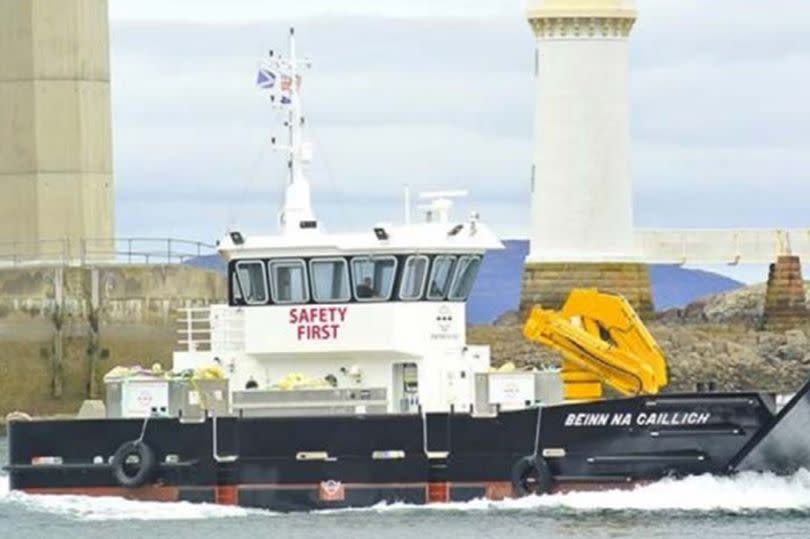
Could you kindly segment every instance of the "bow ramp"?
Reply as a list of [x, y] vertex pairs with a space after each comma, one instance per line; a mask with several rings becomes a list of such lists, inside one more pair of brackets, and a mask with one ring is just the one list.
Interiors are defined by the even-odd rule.
[[810, 381], [808, 381], [780, 412], [776, 415], [770, 423], [760, 430], [730, 463], [730, 471], [766, 471], [778, 474], [791, 474], [802, 468], [810, 469]]

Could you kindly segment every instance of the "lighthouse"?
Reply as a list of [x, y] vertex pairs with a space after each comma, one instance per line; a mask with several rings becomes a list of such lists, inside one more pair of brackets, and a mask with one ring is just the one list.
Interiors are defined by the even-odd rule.
[[531, 195], [530, 248], [524, 273], [522, 305], [538, 303], [551, 307], [559, 306], [571, 287], [592, 286], [624, 294], [642, 312], [651, 310], [649, 278], [634, 244], [630, 156], [628, 40], [638, 15], [632, 0], [529, 0], [528, 20], [536, 38], [535, 75], [536, 90]]

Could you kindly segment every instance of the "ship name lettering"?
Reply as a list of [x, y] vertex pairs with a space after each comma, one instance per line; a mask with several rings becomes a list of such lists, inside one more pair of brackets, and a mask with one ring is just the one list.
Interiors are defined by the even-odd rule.
[[708, 424], [712, 413], [704, 412], [682, 412], [643, 412], [636, 414], [626, 412], [604, 413], [587, 412], [581, 413], [568, 413], [564, 420], [564, 427], [600, 427], [611, 426], [615, 427], [644, 426], [691, 426]]
[[613, 413], [610, 423], [611, 426], [627, 426], [631, 425], [632, 421], [632, 414], [628, 413]]
[[707, 424], [711, 416], [711, 413], [687, 412], [676, 412], [672, 413], [666, 412], [656, 413], [658, 412], [646, 413], [638, 413], [636, 424], [640, 426], [669, 426], [692, 425], [702, 425]]
[[606, 413], [569, 413], [565, 420], [565, 426], [606, 426], [610, 419], [610, 414]]

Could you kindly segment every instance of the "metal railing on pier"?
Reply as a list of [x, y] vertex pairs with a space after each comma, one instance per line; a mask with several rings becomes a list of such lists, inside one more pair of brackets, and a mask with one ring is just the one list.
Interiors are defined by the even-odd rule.
[[116, 264], [166, 264], [183, 263], [198, 257], [216, 254], [216, 246], [197, 241], [173, 238], [124, 237], [122, 238], [87, 238], [76, 241], [65, 239], [26, 241], [0, 242], [0, 267], [8, 267], [57, 264], [69, 266]]

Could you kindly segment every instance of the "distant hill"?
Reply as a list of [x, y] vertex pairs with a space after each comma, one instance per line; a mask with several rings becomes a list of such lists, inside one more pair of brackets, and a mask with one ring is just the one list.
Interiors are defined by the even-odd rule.
[[[528, 241], [524, 240], [504, 240], [505, 249], [487, 253], [467, 306], [467, 321], [474, 324], [490, 323], [506, 312], [517, 309], [519, 303], [522, 271], [524, 260], [528, 253]], [[655, 306], [658, 311], [676, 307], [683, 307], [701, 297], [737, 289], [744, 285], [727, 277], [707, 271], [688, 269], [672, 265], [650, 265], [650, 275]], [[190, 265], [225, 273], [225, 263], [216, 255], [193, 258], [185, 263]]]
[[684, 307], [698, 299], [707, 296], [732, 291], [745, 287], [744, 283], [716, 273], [694, 269], [688, 269], [674, 265], [650, 265], [649, 270], [656, 310], [661, 311], [676, 307]]
[[520, 298], [522, 271], [525, 258], [528, 253], [528, 241], [516, 240], [504, 241], [505, 250], [489, 251], [485, 257], [477, 279], [467, 305], [467, 322], [475, 324], [490, 323], [504, 313], [518, 308]]
[[188, 265], [200, 268], [212, 270], [222, 273], [224, 275], [226, 272], [226, 265], [223, 259], [218, 255], [206, 255], [189, 259], [184, 263]]

